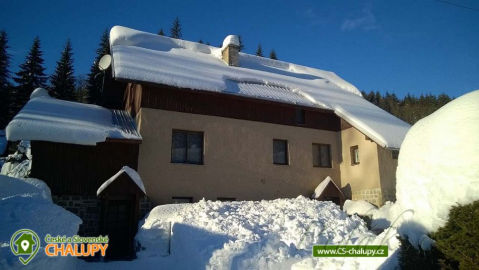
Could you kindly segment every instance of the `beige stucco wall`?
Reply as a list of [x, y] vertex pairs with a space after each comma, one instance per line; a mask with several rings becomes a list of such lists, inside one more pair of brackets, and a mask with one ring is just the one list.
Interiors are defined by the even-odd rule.
[[[341, 175], [341, 186], [346, 196], [351, 198], [354, 200], [365, 200], [377, 205], [381, 205], [382, 202], [380, 186], [380, 180], [378, 154], [378, 148], [376, 143], [366, 138], [366, 136], [353, 127], [351, 127], [341, 131], [342, 155], [342, 161], [340, 165]], [[351, 160], [350, 147], [357, 145], [359, 150], [359, 159], [360, 163], [356, 165], [351, 165]]]
[[[397, 160], [393, 160], [391, 150], [383, 148], [373, 141], [369, 139], [362, 133], [353, 127], [350, 127], [341, 131], [342, 157], [342, 161], [340, 165], [341, 175], [341, 186], [346, 196], [354, 200], [365, 200], [379, 206], [384, 204], [385, 201], [395, 201], [395, 192]], [[351, 165], [351, 160], [350, 147], [358, 144], [360, 160], [360, 164], [355, 165]]]
[[[194, 201], [204, 198], [214, 200], [218, 197], [233, 197], [239, 200], [248, 200], [271, 199], [285, 197], [295, 197], [299, 195], [310, 196], [318, 184], [328, 175], [340, 185], [340, 159], [341, 153], [339, 132], [326, 131], [227, 118], [184, 113], [153, 109], [141, 108], [137, 119], [139, 128], [143, 141], [140, 147], [139, 164], [139, 172], [144, 182], [147, 193], [155, 204], [170, 203], [173, 196], [184, 196], [193, 197]], [[179, 129], [204, 132], [204, 165], [176, 164], [171, 163], [171, 139], [173, 129]], [[331, 144], [332, 168], [321, 168], [313, 167], [312, 154], [312, 143], [324, 143]], [[273, 139], [288, 139], [289, 165], [273, 165]]]
[[398, 163], [398, 159], [393, 159], [391, 150], [383, 148], [378, 145], [379, 172], [380, 174], [382, 195], [383, 203], [386, 201], [395, 201], [396, 197], [395, 195], [396, 193], [395, 186], [396, 188], [396, 171]]

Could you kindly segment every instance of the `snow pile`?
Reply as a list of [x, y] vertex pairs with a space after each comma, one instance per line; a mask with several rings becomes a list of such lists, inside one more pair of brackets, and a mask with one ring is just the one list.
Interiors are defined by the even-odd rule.
[[229, 45], [240, 46], [240, 41], [238, 36], [236, 35], [228, 35], [224, 40], [222, 44], [222, 49], [226, 48]]
[[[239, 95], [294, 104], [298, 104], [298, 96], [294, 93], [300, 93], [304, 103], [311, 107], [325, 108], [331, 110], [383, 147], [399, 148], [406, 133], [410, 126], [404, 122], [365, 100], [358, 89], [332, 72], [317, 69], [242, 53], [239, 53], [240, 68], [226, 65], [221, 59], [221, 48], [206, 45], [157, 35], [119, 26], [111, 28], [110, 38], [113, 60], [113, 74], [115, 78], [120, 79], [169, 85], [179, 87], [224, 93], [234, 95]], [[277, 90], [271, 91], [266, 96], [262, 91], [266, 87], [255, 87], [245, 91], [235, 91], [237, 87], [227, 81], [248, 82], [259, 82], [264, 85], [274, 85], [290, 91], [289, 95]]]
[[[41, 239], [47, 234], [72, 235], [76, 234], [82, 221], [75, 215], [52, 203], [49, 187], [43, 182], [36, 179], [19, 179], [0, 175], [0, 269], [7, 269], [22, 266], [17, 257], [12, 254], [9, 244], [11, 236], [15, 231], [25, 228], [31, 229], [37, 233]], [[58, 259], [49, 259], [40, 251], [29, 266], [34, 268], [48, 267], [52, 266], [49, 262], [56, 263], [59, 268], [61, 268]]]
[[362, 200], [354, 201], [350, 200], [346, 200], [343, 206], [343, 210], [348, 214], [351, 215], [356, 214], [364, 216], [371, 216], [376, 212], [377, 208], [377, 207], [370, 203], [366, 201]]
[[97, 192], [97, 196], [101, 194], [103, 191], [105, 189], [122, 174], [125, 173], [133, 180], [138, 187], [142, 190], [145, 195], [146, 193], [145, 188], [140, 176], [139, 175], [135, 170], [127, 166], [123, 166], [122, 169], [109, 179], [102, 184], [98, 189]]
[[398, 161], [396, 194], [397, 200], [403, 210], [411, 209], [415, 212], [411, 220], [426, 232], [434, 231], [445, 224], [448, 219], [448, 214], [451, 207], [458, 204], [466, 204], [479, 199], [479, 89], [460, 97], [447, 104], [429, 116], [416, 123], [409, 131], [402, 145]]
[[346, 266], [359, 269], [370, 269], [379, 267], [387, 258], [311, 258], [312, 246], [319, 244], [389, 244], [391, 255], [398, 246], [394, 229], [378, 236], [368, 231], [363, 221], [357, 216], [348, 217], [335, 203], [311, 200], [301, 196], [295, 199], [280, 199], [269, 201], [258, 201], [216, 202], [203, 200], [195, 204], [164, 205], [154, 208], [145, 219], [136, 237], [143, 249], [137, 253], [140, 262], [154, 258], [157, 267], [183, 269], [210, 269], [282, 269], [299, 268], [305, 265], [317, 268], [328, 266], [338, 269]]
[[137, 139], [141, 139], [127, 132], [112, 123], [112, 111], [96, 105], [78, 103], [56, 99], [49, 96], [44, 89], [38, 88], [31, 94], [31, 98], [27, 103], [8, 125], [6, 129], [6, 136], [9, 141], [28, 140], [48, 141], [66, 143], [89, 145], [95, 145], [99, 142], [103, 142], [108, 138]]
[[29, 176], [31, 169], [31, 161], [32, 157], [31, 153], [30, 142], [28, 141], [20, 141], [17, 147], [17, 151], [13, 154], [8, 155], [5, 159], [5, 163], [2, 165], [0, 174], [18, 178], [24, 178]]

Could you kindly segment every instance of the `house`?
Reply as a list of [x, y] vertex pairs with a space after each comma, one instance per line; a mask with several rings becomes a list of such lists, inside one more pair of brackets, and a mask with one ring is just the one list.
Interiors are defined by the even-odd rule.
[[108, 104], [113, 108], [127, 110], [134, 118], [143, 142], [139, 145], [138, 171], [144, 182], [150, 200], [155, 204], [198, 201], [202, 198], [214, 200], [248, 200], [271, 199], [282, 197], [310, 196], [321, 181], [329, 176], [347, 198], [360, 199], [379, 205], [395, 198], [395, 174], [398, 152], [409, 125], [365, 100], [357, 88], [331, 72], [251, 55], [240, 52], [238, 37], [231, 35], [226, 37], [221, 48], [147, 33], [120, 26], [111, 28], [110, 39], [112, 58], [111, 77], [105, 88], [104, 96], [124, 98]]

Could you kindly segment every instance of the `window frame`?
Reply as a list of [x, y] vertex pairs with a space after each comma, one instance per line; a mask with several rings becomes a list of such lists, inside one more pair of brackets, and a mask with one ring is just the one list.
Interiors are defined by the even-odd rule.
[[[332, 161], [331, 148], [331, 144], [319, 143], [312, 143], [313, 164], [313, 167], [320, 168], [332, 168]], [[321, 146], [327, 146], [328, 150], [328, 163], [326, 166], [321, 164]], [[318, 147], [319, 161], [319, 165], [315, 165], [314, 162], [314, 147], [316, 146]]]
[[[361, 164], [360, 163], [359, 153], [359, 149], [358, 145], [355, 145], [350, 147], [350, 152], [351, 164], [352, 166], [357, 165]], [[356, 158], [355, 149], [357, 152], [357, 161]]]
[[[273, 139], [273, 164], [276, 165], [289, 165], [289, 147], [288, 140], [282, 139]], [[275, 143], [275, 141], [279, 141], [284, 142], [286, 147], [285, 148], [285, 163], [279, 163], [275, 162], [274, 155], [275, 151], [274, 147]]]
[[[204, 136], [204, 132], [200, 131], [196, 131], [177, 129], [172, 129], [171, 138], [171, 150], [170, 163], [175, 164], [185, 164], [200, 165], [204, 165], [204, 143], [205, 139]], [[201, 160], [198, 162], [192, 162], [188, 160], [188, 135], [190, 134], [201, 135]], [[173, 161], [173, 144], [174, 134], [176, 133], [184, 133], [185, 135], [186, 140], [185, 149], [185, 156], [183, 161]]]
[[217, 201], [225, 202], [229, 202], [236, 201], [236, 198], [234, 197], [217, 197]]

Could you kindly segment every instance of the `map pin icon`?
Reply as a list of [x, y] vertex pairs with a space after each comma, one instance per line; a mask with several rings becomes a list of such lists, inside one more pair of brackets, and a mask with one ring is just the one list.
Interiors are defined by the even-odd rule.
[[22, 242], [21, 240], [21, 246], [24, 251], [26, 251], [28, 248], [30, 244], [27, 240], [23, 240]]

